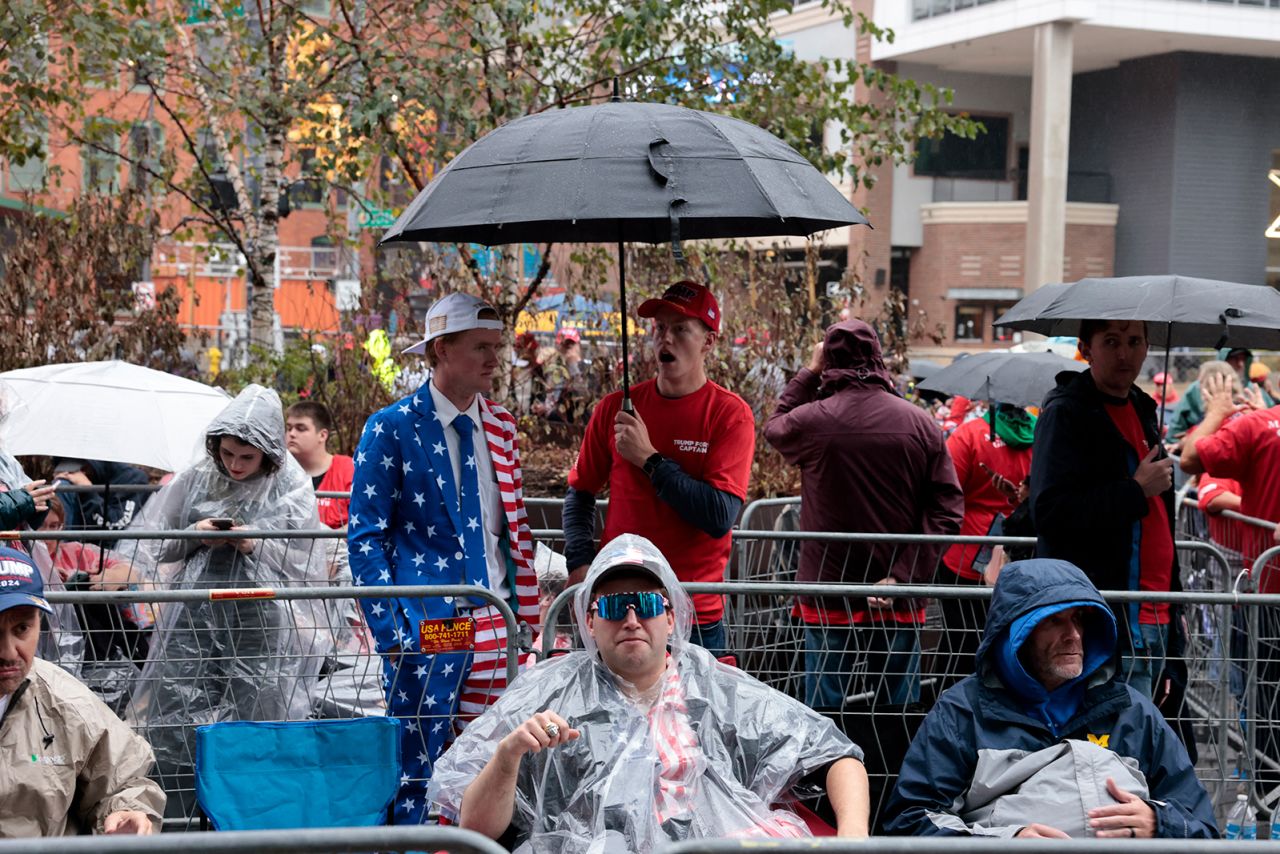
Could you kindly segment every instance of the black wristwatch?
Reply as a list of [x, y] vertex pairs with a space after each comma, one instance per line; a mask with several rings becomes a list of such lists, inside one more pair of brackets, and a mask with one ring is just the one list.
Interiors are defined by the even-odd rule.
[[657, 466], [665, 459], [660, 453], [655, 453], [646, 458], [642, 468], [647, 477], [651, 478], [656, 470]]

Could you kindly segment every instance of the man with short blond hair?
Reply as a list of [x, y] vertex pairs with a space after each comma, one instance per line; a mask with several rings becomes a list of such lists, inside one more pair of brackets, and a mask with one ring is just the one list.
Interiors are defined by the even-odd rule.
[[[473, 584], [508, 602], [517, 619], [538, 628], [538, 586], [533, 567], [532, 540], [525, 510], [516, 423], [512, 414], [486, 398], [498, 369], [503, 325], [492, 306], [471, 295], [455, 292], [437, 301], [427, 313], [425, 338], [404, 352], [426, 354], [433, 367], [429, 380], [414, 393], [369, 417], [357, 451], [348, 539], [351, 569], [357, 586]], [[452, 737], [457, 717], [479, 714], [506, 688], [504, 651], [509, 630], [497, 606], [482, 597], [426, 597], [360, 600], [383, 664], [388, 713], [405, 721], [401, 764], [406, 777], [395, 802], [396, 823], [422, 823], [426, 818], [425, 786], [433, 764]]]

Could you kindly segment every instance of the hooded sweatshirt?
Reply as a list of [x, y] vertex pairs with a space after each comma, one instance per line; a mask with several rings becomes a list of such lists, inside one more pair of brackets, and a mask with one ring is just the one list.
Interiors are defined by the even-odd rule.
[[[1145, 779], [1156, 820], [1156, 836], [1170, 838], [1213, 838], [1218, 835], [1212, 805], [1180, 740], [1148, 699], [1116, 679], [1112, 656], [1116, 641], [1115, 620], [1096, 588], [1079, 568], [1063, 560], [1035, 559], [1011, 563], [1004, 568], [994, 590], [983, 639], [976, 656], [976, 673], [943, 693], [924, 721], [909, 748], [883, 818], [884, 829], [893, 835], [959, 835], [1014, 836], [1028, 821], [1013, 825], [974, 823], [971, 814], [995, 815], [978, 795], [1010, 764], [1069, 739], [1106, 748]], [[1082, 674], [1050, 693], [1027, 673], [1020, 651], [1038, 622], [1068, 607], [1086, 608]], [[1046, 803], [1040, 822], [1053, 826], [1058, 804]]]
[[[820, 532], [870, 532], [950, 535], [959, 532], [963, 513], [963, 494], [942, 434], [930, 416], [896, 394], [875, 330], [861, 320], [848, 320], [829, 326], [824, 343], [826, 366], [820, 375], [804, 368], [790, 381], [765, 428], [765, 438], [802, 473], [801, 530]], [[802, 546], [797, 581], [814, 583], [874, 583], [890, 575], [900, 583], [928, 583], [938, 562], [940, 547], [806, 542]], [[893, 613], [901, 621], [911, 621], [920, 603], [897, 599]], [[831, 612], [845, 613], [847, 600], [834, 599], [824, 605]], [[869, 614], [863, 599], [855, 601], [855, 613]], [[802, 599], [802, 606], [813, 607], [813, 600]]]

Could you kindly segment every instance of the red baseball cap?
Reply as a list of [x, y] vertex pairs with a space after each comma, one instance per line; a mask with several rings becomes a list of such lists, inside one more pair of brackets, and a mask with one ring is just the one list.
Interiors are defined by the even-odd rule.
[[647, 300], [641, 304], [637, 312], [640, 317], [649, 318], [654, 317], [661, 308], [668, 307], [687, 317], [700, 320], [716, 333], [720, 332], [720, 312], [717, 300], [708, 288], [691, 280], [682, 280], [669, 286], [660, 298]]

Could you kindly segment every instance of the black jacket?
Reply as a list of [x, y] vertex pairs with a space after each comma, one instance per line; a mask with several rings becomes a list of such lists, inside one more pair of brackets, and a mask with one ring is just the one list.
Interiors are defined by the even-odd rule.
[[[127, 527], [152, 493], [129, 491], [112, 491], [105, 496], [103, 492], [87, 493], [57, 493], [66, 511], [65, 528], [70, 529], [122, 529]], [[150, 483], [147, 474], [136, 466], [106, 461], [90, 460], [86, 462], [92, 473], [91, 482], [96, 485], [123, 486], [144, 485]]]
[[[1079, 566], [1100, 590], [1137, 590], [1138, 543], [1142, 519], [1148, 514], [1148, 501], [1133, 476], [1140, 458], [1114, 424], [1104, 405], [1111, 398], [1098, 390], [1089, 371], [1059, 373], [1057, 387], [1047, 395], [1037, 424], [1030, 480], [1031, 513], [1037, 532], [1037, 557], [1063, 559]], [[1128, 396], [1136, 407], [1148, 444], [1159, 444], [1155, 400], [1134, 386]], [[1122, 651], [1130, 622], [1136, 626], [1137, 602], [1119, 610]], [[1172, 487], [1163, 494], [1172, 538], [1175, 513]], [[1172, 590], [1181, 590], [1176, 554], [1170, 578]]]

